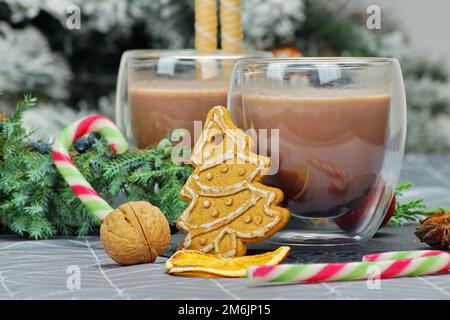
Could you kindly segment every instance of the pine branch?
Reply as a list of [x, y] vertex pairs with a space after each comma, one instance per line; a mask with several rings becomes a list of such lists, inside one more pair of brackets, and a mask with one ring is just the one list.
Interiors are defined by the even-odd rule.
[[416, 199], [412, 199], [405, 202], [401, 201], [401, 199], [405, 191], [413, 187], [413, 185], [411, 182], [401, 183], [402, 184], [397, 185], [396, 192], [396, 207], [393, 215], [391, 219], [389, 220], [388, 225], [393, 226], [400, 226], [407, 222], [416, 222], [421, 219], [425, 217], [433, 214], [442, 209], [440, 208], [430, 210], [422, 198]]
[[[21, 236], [26, 236], [32, 239], [46, 238], [56, 234], [85, 236], [100, 224], [98, 219], [88, 211], [62, 178], [54, 165], [48, 148], [43, 148], [41, 152], [33, 146], [46, 143], [30, 141], [30, 132], [24, 129], [21, 122], [22, 113], [36, 104], [36, 99], [27, 94], [17, 105], [16, 111], [8, 118], [0, 120], [0, 226]], [[87, 152], [77, 155], [72, 159], [80, 171], [105, 200], [111, 203], [115, 200], [124, 196], [130, 201], [146, 200], [159, 207], [166, 215], [170, 223], [174, 224], [178, 216], [187, 204], [179, 196], [180, 189], [192, 171], [191, 166], [174, 164], [170, 158], [171, 145], [166, 143], [135, 151], [129, 151], [119, 155], [113, 155], [105, 140], [101, 139], [94, 143]]]
[[35, 106], [37, 102], [36, 98], [29, 94], [25, 94], [22, 100], [20, 100], [16, 106], [16, 110], [15, 111], [9, 119], [11, 124], [20, 124], [21, 118], [24, 112], [29, 109]]

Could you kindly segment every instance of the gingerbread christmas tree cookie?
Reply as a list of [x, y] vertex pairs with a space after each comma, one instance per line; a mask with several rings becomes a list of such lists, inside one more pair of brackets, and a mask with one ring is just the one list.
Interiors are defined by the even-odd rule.
[[283, 199], [283, 194], [281, 190], [263, 185], [259, 182], [270, 167], [270, 159], [251, 152], [251, 138], [235, 126], [227, 109], [221, 106], [216, 106], [209, 111], [202, 133], [195, 146], [191, 158], [191, 162], [195, 169], [181, 191], [182, 198], [191, 203], [177, 220], [177, 227], [188, 233], [178, 248], [201, 250], [202, 252], [216, 254], [227, 257], [246, 255], [246, 242], [257, 242], [266, 239], [282, 228], [288, 220], [290, 214], [288, 210], [277, 206]]

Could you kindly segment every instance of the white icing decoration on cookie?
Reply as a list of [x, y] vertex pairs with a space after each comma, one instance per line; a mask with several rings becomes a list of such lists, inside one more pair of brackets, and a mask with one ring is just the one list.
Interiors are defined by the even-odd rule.
[[204, 200], [203, 203], [203, 207], [208, 208], [212, 205], [211, 204], [210, 201], [206, 200]]

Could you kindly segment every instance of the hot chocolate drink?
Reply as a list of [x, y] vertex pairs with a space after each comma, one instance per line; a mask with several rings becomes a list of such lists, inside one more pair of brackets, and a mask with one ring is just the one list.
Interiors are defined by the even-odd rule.
[[[390, 99], [389, 95], [353, 95], [348, 93], [344, 96], [335, 97], [320, 96], [307, 98], [287, 96], [244, 95], [238, 99], [242, 105], [242, 114], [237, 115], [236, 119], [238, 126], [244, 129], [279, 129], [279, 140], [278, 171], [273, 175], [267, 176], [264, 183], [280, 188], [285, 193], [285, 206], [289, 208], [294, 215], [305, 217], [336, 217], [346, 214], [361, 205], [381, 178], [379, 174], [383, 162], [386, 144]], [[189, 130], [194, 138], [194, 121], [203, 121], [210, 108], [216, 105], [226, 105], [227, 93], [227, 83], [223, 81], [158, 81], [135, 82], [129, 89], [131, 120], [133, 133], [137, 146], [141, 148], [158, 142], [173, 130], [183, 128]], [[270, 151], [270, 130], [268, 130], [267, 142]], [[264, 135], [258, 135], [259, 143], [264, 139]]]
[[380, 174], [386, 146], [390, 99], [389, 95], [353, 95], [346, 92], [346, 96], [332, 97], [322, 96], [305, 98], [301, 97], [252, 95], [242, 95], [242, 114], [237, 117], [242, 122], [239, 126], [245, 129], [279, 129], [279, 171], [274, 175], [266, 177], [265, 183], [282, 189], [285, 195], [285, 205], [295, 215], [303, 217], [336, 217], [348, 213], [363, 203], [369, 193], [382, 178]]
[[131, 120], [133, 135], [138, 148], [142, 148], [156, 143], [176, 129], [187, 129], [191, 133], [191, 137], [194, 137], [194, 121], [204, 121], [209, 109], [217, 105], [226, 105], [228, 82], [224, 81], [169, 81], [160, 80], [156, 81], [147, 81], [137, 82], [130, 86], [129, 93]]

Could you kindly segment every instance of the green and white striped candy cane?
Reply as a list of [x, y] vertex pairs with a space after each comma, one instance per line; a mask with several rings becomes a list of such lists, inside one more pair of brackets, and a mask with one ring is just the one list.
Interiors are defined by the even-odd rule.
[[54, 143], [52, 149], [52, 156], [54, 163], [65, 180], [70, 186], [74, 192], [87, 207], [94, 214], [102, 221], [113, 209], [92, 187], [81, 174], [72, 161], [68, 151], [71, 145], [79, 138], [90, 132], [99, 132], [107, 141], [113, 152], [119, 154], [124, 152], [128, 149], [128, 145], [122, 134], [113, 122], [109, 119], [100, 115], [91, 115], [77, 121], [67, 127], [59, 134]]
[[[332, 281], [344, 281], [368, 279], [375, 272], [378, 270], [380, 279], [388, 278], [414, 276], [433, 274], [447, 272], [450, 267], [450, 254], [446, 252], [440, 251], [427, 250], [425, 251], [410, 251], [392, 252], [368, 255], [364, 257], [364, 261], [360, 262], [334, 263], [302, 264], [284, 264], [273, 266], [268, 266], [250, 267], [247, 272], [248, 279], [253, 283], [267, 284], [268, 283], [277, 284], [288, 283], [308, 283]], [[392, 259], [392, 257], [399, 257], [399, 259]]]

